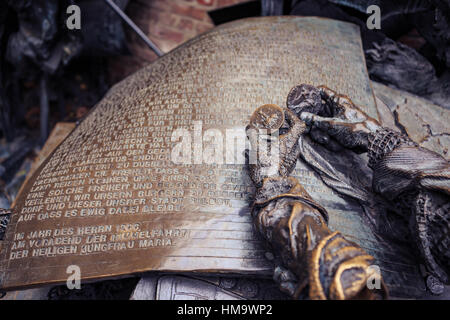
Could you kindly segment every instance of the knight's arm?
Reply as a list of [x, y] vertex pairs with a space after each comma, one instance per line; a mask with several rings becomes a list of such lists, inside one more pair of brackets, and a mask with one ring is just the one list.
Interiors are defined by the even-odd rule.
[[[333, 141], [347, 148], [368, 153], [369, 165], [373, 170], [373, 187], [374, 191], [393, 201], [397, 211], [402, 212], [407, 219], [413, 237], [429, 271], [443, 282], [448, 282], [450, 273], [449, 228], [449, 219], [450, 169], [449, 162], [438, 154], [419, 146], [407, 136], [387, 128], [383, 128], [380, 123], [366, 114], [347, 97], [339, 94], [324, 86], [317, 88], [310, 86], [301, 85], [292, 89], [291, 99], [287, 101], [289, 106], [311, 127], [312, 139], [317, 136], [324, 135], [329, 139], [315, 140], [327, 146]], [[305, 93], [319, 97], [323, 100], [317, 99], [315, 107], [311, 109], [310, 104], [316, 100], [305, 97]]]
[[[262, 185], [257, 192], [253, 212], [254, 225], [267, 241], [275, 255], [294, 277], [279, 280], [283, 290], [297, 298], [307, 285], [310, 299], [370, 299], [386, 297], [387, 291], [381, 278], [371, 266], [375, 260], [356, 244], [344, 238], [341, 233], [331, 231], [327, 226], [327, 212], [313, 200], [294, 177], [273, 177], [264, 179]], [[367, 283], [379, 282], [380, 288], [368, 288]]]
[[[367, 150], [369, 158], [369, 165], [373, 170], [373, 186], [375, 191], [390, 199], [394, 199], [400, 194], [406, 191], [423, 189], [439, 191], [450, 194], [450, 167], [448, 161], [438, 154], [419, 146], [406, 135], [381, 126], [379, 122], [366, 114], [347, 97], [339, 94], [324, 86], [309, 89], [320, 93], [324, 103], [320, 106], [328, 108], [331, 118], [318, 117], [312, 114], [314, 125], [323, 129], [343, 145], [363, 152]], [[302, 117], [310, 118], [306, 113]]]
[[387, 128], [383, 128], [373, 133], [369, 134], [369, 147], [368, 151], [369, 161], [369, 165], [373, 170], [373, 184], [374, 190], [389, 199], [393, 199], [405, 192], [410, 191], [414, 192], [420, 189], [439, 191], [449, 195], [450, 193], [450, 166], [448, 161], [436, 153], [424, 148], [420, 147], [406, 136]]
[[[367, 299], [384, 297], [388, 294], [380, 275], [371, 266], [375, 260], [356, 244], [347, 240], [338, 232], [332, 232], [327, 226], [327, 212], [309, 196], [297, 179], [288, 176], [294, 168], [298, 155], [297, 140], [304, 130], [304, 124], [287, 109], [283, 111], [277, 106], [266, 107], [263, 115], [272, 114], [272, 124], [277, 117], [285, 117], [289, 125], [289, 132], [280, 136], [279, 147], [279, 155], [260, 151], [266, 146], [264, 134], [259, 138], [258, 127], [264, 128], [263, 116], [257, 117], [262, 108], [257, 109], [252, 116], [253, 120], [246, 130], [252, 147], [252, 152], [258, 151], [258, 156], [249, 158], [249, 174], [257, 189], [252, 213], [255, 226], [271, 248], [280, 266], [290, 271], [276, 272], [282, 268], [275, 269], [275, 277], [283, 290], [295, 297], [299, 296], [308, 285], [308, 294], [311, 299], [350, 299], [354, 298]], [[367, 283], [372, 280], [381, 285], [377, 288], [368, 288]]]
[[373, 189], [388, 199], [394, 199], [400, 210], [406, 212], [409, 218], [409, 227], [413, 238], [429, 272], [444, 283], [448, 283], [450, 275], [450, 247], [449, 232], [450, 204], [449, 200], [450, 190], [450, 166], [447, 160], [430, 150], [420, 147], [408, 138], [389, 129], [384, 128], [369, 136], [369, 165], [373, 170]]

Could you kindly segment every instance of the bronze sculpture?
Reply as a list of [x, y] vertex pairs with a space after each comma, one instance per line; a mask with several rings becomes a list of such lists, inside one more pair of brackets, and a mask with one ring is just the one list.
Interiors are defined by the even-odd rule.
[[[250, 176], [258, 188], [254, 204], [253, 215], [256, 227], [277, 253], [282, 264], [289, 269], [277, 268], [274, 277], [280, 284], [281, 289], [296, 298], [309, 283], [309, 297], [315, 299], [337, 299], [386, 297], [387, 291], [384, 286], [378, 291], [367, 290], [365, 280], [372, 275], [369, 267], [374, 259], [355, 244], [348, 241], [337, 232], [333, 233], [326, 227], [327, 215], [325, 210], [312, 199], [296, 179], [288, 176], [292, 171], [292, 162], [283, 150], [290, 150], [291, 155], [297, 157], [299, 153], [296, 143], [302, 133], [309, 130], [310, 137], [316, 142], [334, 151], [346, 148], [359, 153], [368, 152], [369, 166], [373, 171], [373, 190], [388, 200], [396, 199], [396, 211], [410, 218], [409, 229], [430, 273], [442, 282], [447, 283], [450, 272], [449, 230], [450, 204], [448, 200], [450, 171], [449, 162], [439, 155], [419, 146], [405, 135], [383, 127], [375, 120], [363, 112], [347, 97], [339, 94], [324, 86], [316, 87], [303, 84], [293, 88], [288, 96], [285, 112], [288, 127], [287, 133], [280, 135], [280, 152], [279, 169], [275, 176], [261, 176], [261, 170], [268, 161], [264, 156], [255, 164], [249, 163]], [[247, 129], [252, 149], [258, 148], [257, 127], [251, 122]], [[340, 283], [341, 270], [348, 272], [347, 283]], [[319, 252], [334, 251], [327, 246], [347, 249], [335, 250], [335, 255]], [[255, 119], [260, 109], [256, 109], [251, 119]]]
[[[288, 268], [288, 270], [280, 266], [275, 269], [274, 277], [282, 290], [295, 298], [301, 297], [302, 292], [309, 284], [309, 298], [314, 299], [370, 299], [387, 297], [387, 290], [381, 279], [381, 287], [372, 292], [367, 286], [367, 280], [378, 275], [373, 273], [370, 267], [375, 260], [356, 244], [347, 240], [338, 232], [333, 232], [327, 227], [328, 217], [326, 210], [313, 200], [297, 179], [288, 176], [293, 170], [298, 154], [297, 140], [306, 128], [303, 122], [289, 109], [284, 109], [284, 115], [289, 126], [288, 131], [280, 136], [279, 143], [280, 154], [271, 151], [270, 155], [261, 152], [262, 139], [266, 139], [262, 129], [270, 128], [260, 107], [258, 108], [252, 116], [247, 133], [254, 153], [257, 149], [256, 163], [249, 162], [250, 177], [258, 188], [256, 194], [252, 212], [256, 228], [270, 244], [272, 249], [280, 263]], [[266, 170], [271, 161], [274, 162], [279, 155], [277, 170]], [[274, 110], [282, 110], [273, 104], [269, 106]]]
[[[361, 54], [358, 28], [352, 25], [318, 18], [278, 17], [245, 20], [221, 27], [181, 47], [113, 88], [92, 112], [55, 151], [26, 186], [13, 211], [0, 253], [0, 287], [8, 289], [53, 283], [65, 284], [67, 277], [66, 269], [69, 264], [82, 265], [82, 281], [114, 277], [149, 271], [156, 273], [166, 271], [181, 273], [189, 278], [204, 276], [212, 283], [245, 298], [270, 297], [264, 281], [274, 288], [272, 259], [252, 228], [250, 205], [253, 201], [254, 188], [243, 163], [212, 166], [203, 164], [180, 166], [158, 152], [171, 150], [170, 135], [179, 127], [191, 128], [195, 121], [203, 121], [204, 131], [211, 129], [225, 130], [235, 128], [244, 129], [254, 108], [264, 103], [272, 103], [283, 106], [289, 89], [299, 83], [327, 84], [339, 92], [346, 92], [369, 116], [377, 118], [377, 107]], [[369, 222], [360, 218], [366, 214], [366, 195], [360, 179], [371, 176], [370, 170], [353, 152], [345, 150], [335, 141], [334, 146], [343, 153], [328, 152], [321, 144], [311, 142], [310, 136], [324, 137], [320, 130], [311, 130], [302, 123], [299, 129], [310, 130], [310, 135], [301, 135], [298, 141], [300, 153], [293, 147], [289, 162], [297, 161], [293, 174], [316, 202], [327, 210], [329, 217], [328, 228], [333, 231], [338, 230], [374, 257], [393, 298], [424, 298], [426, 288], [415, 257], [409, 248], [399, 247], [381, 234], [370, 230]], [[59, 234], [73, 232], [77, 233], [73, 240], [81, 239], [77, 252], [52, 256], [54, 246], [32, 248], [28, 240], [24, 249], [14, 236], [42, 231], [43, 239], [53, 241]], [[80, 254], [90, 235], [88, 231], [115, 245], [111, 250], [101, 242], [95, 247], [103, 251]], [[38, 206], [45, 201], [59, 202], [67, 216], [51, 216]], [[114, 188], [128, 188], [127, 199], [98, 199], [104, 197], [120, 197]], [[265, 116], [272, 129], [277, 127], [276, 115], [264, 110]], [[290, 274], [277, 267], [277, 280], [289, 280]], [[355, 195], [352, 199], [344, 198], [336, 185]], [[434, 134], [448, 130], [431, 125]], [[123, 249], [122, 245], [134, 242], [135, 247]], [[301, 193], [296, 195], [300, 202], [307, 198]], [[281, 125], [280, 130], [283, 134], [290, 127]], [[158, 277], [158, 285], [169, 283]], [[239, 275], [239, 281], [229, 280], [234, 275]], [[431, 115], [423, 121], [433, 124]], [[413, 123], [411, 127], [422, 129], [422, 125]], [[83, 216], [71, 216], [76, 209]], [[24, 257], [23, 251], [27, 249], [31, 256]], [[292, 37], [293, 32], [300, 33], [301, 37]], [[128, 140], [142, 137], [142, 142]], [[378, 218], [381, 226], [389, 226]], [[163, 233], [169, 239], [159, 239]], [[46, 230], [54, 230], [48, 237]], [[417, 141], [421, 140], [407, 133]], [[166, 202], [177, 201], [175, 205]]]
[[322, 117], [309, 113], [303, 113], [299, 116], [307, 123], [327, 134], [345, 147], [362, 152], [368, 152], [369, 166], [373, 171], [373, 190], [389, 200], [395, 200], [398, 205], [397, 210], [411, 218], [409, 227], [418, 248], [429, 270], [442, 282], [448, 283], [450, 272], [450, 209], [449, 195], [450, 191], [450, 166], [447, 160], [436, 153], [419, 146], [407, 136], [383, 127], [374, 119], [368, 116], [357, 107], [348, 97], [340, 95], [325, 87], [319, 87], [320, 94], [331, 113], [323, 115], [333, 118]]

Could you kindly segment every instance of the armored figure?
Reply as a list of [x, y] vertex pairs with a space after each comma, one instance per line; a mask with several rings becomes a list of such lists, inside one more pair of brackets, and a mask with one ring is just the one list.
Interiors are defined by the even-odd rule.
[[[275, 269], [274, 278], [280, 285], [281, 290], [296, 298], [304, 297], [305, 293], [312, 299], [365, 299], [386, 298], [387, 290], [381, 278], [371, 267], [375, 259], [356, 244], [344, 238], [340, 232], [333, 232], [327, 227], [328, 217], [326, 210], [312, 199], [297, 179], [288, 175], [293, 171], [298, 154], [297, 141], [306, 128], [304, 124], [291, 110], [272, 105], [259, 107], [252, 116], [247, 132], [252, 148], [251, 152], [259, 155], [249, 157], [249, 170], [251, 179], [257, 187], [252, 213], [255, 226], [267, 241], [275, 255], [276, 261], [279, 266]], [[286, 119], [286, 133], [280, 135], [279, 139], [271, 139], [266, 145], [267, 133], [273, 133], [274, 124], [281, 129]], [[369, 288], [367, 283], [374, 280], [380, 283], [379, 288]], [[267, 168], [274, 163], [275, 167], [271, 171]], [[269, 150], [262, 150], [266, 146]], [[274, 144], [279, 144], [278, 149]]]
[[311, 138], [333, 151], [343, 147], [361, 153], [367, 152], [369, 160], [368, 166], [373, 170], [372, 186], [374, 191], [395, 205], [394, 211], [405, 217], [412, 237], [430, 274], [444, 283], [449, 283], [450, 267], [450, 167], [448, 161], [438, 154], [419, 146], [407, 136], [384, 127], [361, 111], [348, 97], [340, 95], [324, 86], [316, 88], [309, 85], [301, 85], [292, 89], [288, 97], [287, 104], [289, 109], [294, 111], [308, 126]]
[[450, 167], [447, 161], [439, 155], [419, 146], [405, 135], [383, 127], [374, 119], [366, 115], [349, 98], [323, 86], [317, 88], [304, 84], [292, 89], [288, 96], [286, 110], [272, 105], [258, 108], [252, 116], [247, 131], [254, 152], [264, 146], [265, 135], [257, 137], [262, 128], [273, 131], [274, 115], [280, 116], [284, 112], [285, 121], [283, 125], [279, 124], [280, 130], [288, 131], [279, 138], [279, 154], [273, 153], [272, 160], [278, 167], [272, 170], [266, 170], [270, 159], [267, 152], [255, 157], [257, 163], [249, 163], [250, 176], [258, 189], [253, 207], [254, 225], [269, 243], [281, 266], [275, 269], [274, 279], [279, 283], [282, 290], [294, 297], [300, 297], [305, 288], [309, 287], [308, 296], [313, 299], [386, 298], [387, 291], [384, 285], [378, 290], [368, 290], [366, 283], [374, 275], [370, 267], [374, 259], [358, 246], [347, 240], [338, 232], [331, 232], [327, 226], [327, 212], [309, 196], [298, 180], [289, 176], [296, 164], [291, 160], [299, 155], [296, 143], [302, 133], [308, 131], [313, 140], [334, 151], [346, 148], [359, 153], [368, 152], [369, 166], [373, 171], [373, 190], [396, 205], [395, 210], [409, 220], [409, 229], [429, 272], [441, 282], [448, 283], [450, 271], [450, 246], [449, 233], [450, 203], [448, 199], [450, 188]]
[[[368, 152], [369, 166], [373, 171], [373, 177], [372, 182], [374, 191], [389, 200], [393, 200], [397, 205], [396, 211], [405, 216], [409, 221], [409, 228], [418, 249], [430, 273], [444, 283], [449, 283], [450, 267], [450, 203], [449, 199], [450, 189], [450, 166], [447, 160], [438, 154], [419, 146], [407, 136], [383, 127], [374, 119], [369, 117], [357, 107], [353, 103], [349, 98], [341, 95], [325, 87], [313, 88], [309, 87], [309, 90], [319, 92], [324, 102], [324, 107], [314, 114], [297, 110], [300, 118], [313, 128], [319, 129], [326, 138], [318, 139], [320, 143], [327, 145], [336, 142], [347, 148], [360, 152]], [[293, 108], [296, 103], [293, 99], [287, 103]]]

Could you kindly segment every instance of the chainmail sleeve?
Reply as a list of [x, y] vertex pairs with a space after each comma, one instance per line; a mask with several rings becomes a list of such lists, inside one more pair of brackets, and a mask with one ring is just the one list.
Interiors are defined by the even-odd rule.
[[369, 136], [369, 148], [368, 152], [369, 160], [369, 165], [373, 170], [373, 187], [375, 191], [390, 199], [394, 199], [403, 192], [421, 189], [426, 189], [440, 191], [450, 195], [450, 169], [449, 162], [441, 156], [429, 150], [419, 146], [405, 135], [399, 133], [387, 128], [384, 128]]
[[373, 187], [374, 191], [381, 194], [386, 198], [394, 201], [400, 210], [407, 213], [408, 224], [416, 246], [424, 261], [429, 273], [445, 283], [449, 283], [450, 273], [450, 166], [448, 161], [438, 154], [419, 146], [406, 136], [388, 129], [384, 128], [369, 136], [369, 165], [373, 170]]

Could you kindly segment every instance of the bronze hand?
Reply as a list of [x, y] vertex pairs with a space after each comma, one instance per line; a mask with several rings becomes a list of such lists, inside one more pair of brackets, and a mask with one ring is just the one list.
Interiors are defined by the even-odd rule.
[[[320, 95], [321, 99], [321, 103], [315, 100], [310, 99], [311, 93], [307, 94], [305, 93], [296, 99], [288, 100], [288, 108], [295, 110], [296, 114], [311, 128], [310, 136], [316, 141], [328, 147], [333, 150], [337, 150], [336, 142], [344, 147], [349, 148], [357, 152], [367, 152], [369, 145], [369, 134], [373, 133], [382, 128], [377, 120], [370, 117], [362, 111], [346, 96], [337, 94], [336, 92], [324, 86], [315, 87], [307, 85], [301, 85], [292, 89], [291, 92], [302, 91], [309, 91], [314, 93], [314, 96]], [[313, 106], [309, 105], [314, 102]], [[295, 95], [291, 94], [291, 97]]]

